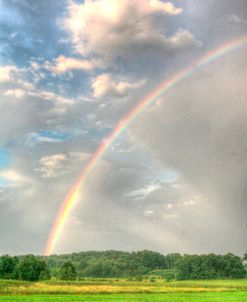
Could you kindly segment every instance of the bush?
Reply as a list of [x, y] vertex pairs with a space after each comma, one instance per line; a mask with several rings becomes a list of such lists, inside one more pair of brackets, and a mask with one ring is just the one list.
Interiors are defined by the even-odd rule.
[[65, 280], [74, 281], [76, 279], [77, 275], [75, 268], [71, 262], [65, 262], [61, 267], [58, 273], [59, 277], [61, 280]]

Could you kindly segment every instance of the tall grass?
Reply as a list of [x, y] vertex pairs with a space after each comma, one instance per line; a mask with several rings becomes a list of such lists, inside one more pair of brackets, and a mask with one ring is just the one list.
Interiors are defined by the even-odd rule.
[[0, 295], [17, 295], [62, 294], [107, 294], [154, 293], [196, 293], [219, 292], [230, 292], [247, 291], [247, 280], [227, 280], [193, 281], [184, 281], [166, 282], [162, 281], [156, 282], [131, 282], [123, 279], [118, 281], [109, 280], [105, 279], [106, 280], [91, 281], [87, 280], [74, 282], [60, 282], [54, 281], [30, 283], [32, 282], [14, 281], [0, 281]]

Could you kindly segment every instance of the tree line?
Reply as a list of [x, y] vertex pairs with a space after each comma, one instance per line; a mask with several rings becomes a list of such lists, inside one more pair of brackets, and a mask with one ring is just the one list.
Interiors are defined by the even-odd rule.
[[133, 252], [132, 253], [117, 251], [110, 251], [98, 252], [94, 251], [88, 252], [75, 253], [64, 255], [53, 255], [48, 257], [28, 255], [27, 256], [13, 257], [6, 255], [0, 257], [0, 279], [14, 279], [32, 281], [55, 279], [68, 280], [74, 280], [87, 277], [100, 278], [127, 278], [141, 276], [146, 276], [154, 274], [158, 274], [166, 279], [188, 280], [193, 279], [203, 279], [246, 278], [246, 269], [244, 265], [247, 261], [247, 252], [242, 259], [238, 256], [232, 254], [220, 255], [211, 254], [199, 255], [183, 255], [176, 253], [165, 255], [155, 252], [144, 250], [145, 251]]
[[[23, 257], [12, 257], [8, 255], [3, 255], [5, 256], [0, 257], [0, 279], [9, 279], [29, 281], [41, 281], [50, 280], [52, 277], [51, 273], [46, 261], [32, 255], [28, 255]], [[58, 278], [64, 280], [75, 280], [77, 275], [74, 267], [72, 263], [66, 262], [60, 267]]]

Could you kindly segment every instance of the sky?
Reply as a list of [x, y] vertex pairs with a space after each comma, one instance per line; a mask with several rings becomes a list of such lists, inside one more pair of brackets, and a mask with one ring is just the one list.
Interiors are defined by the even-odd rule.
[[[170, 2], [159, 0], [57, 0], [51, 1], [33, 0], [0, 0], [0, 210], [0, 254], [42, 254], [59, 208], [67, 193], [99, 146], [120, 121], [138, 102], [163, 81], [186, 66], [194, 63], [199, 57], [222, 44], [245, 35], [247, 27], [247, 4], [245, 0], [198, 0], [178, 0]], [[242, 46], [199, 69], [161, 96], [128, 126], [109, 147], [82, 185], [78, 202], [68, 216], [65, 225], [53, 252], [64, 253], [91, 250], [106, 250], [111, 249], [131, 251], [146, 249], [167, 253], [173, 252], [188, 253], [221, 253], [232, 252], [240, 255], [246, 252], [247, 212], [247, 143], [246, 139], [247, 117], [246, 89], [247, 71], [247, 46]]]

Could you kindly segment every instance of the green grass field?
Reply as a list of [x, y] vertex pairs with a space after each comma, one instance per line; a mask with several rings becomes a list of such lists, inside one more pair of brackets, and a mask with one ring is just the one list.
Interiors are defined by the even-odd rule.
[[89, 280], [77, 282], [55, 282], [57, 281], [30, 283], [31, 282], [3, 281], [0, 282], [0, 301], [11, 302], [67, 302], [87, 302], [141, 302], [218, 302], [231, 301], [234, 302], [247, 302], [247, 280], [221, 280], [199, 281], [185, 281], [167, 282], [163, 281], [151, 282], [146, 281], [140, 282], [132, 282], [123, 279], [117, 280], [99, 280]]
[[195, 294], [188, 293], [184, 294], [180, 293], [180, 294], [175, 293], [171, 294], [117, 294], [87, 295], [48, 295], [26, 296], [4, 296], [0, 297], [0, 301], [7, 302], [69, 302], [212, 302], [247, 302], [247, 292], [237, 292], [231, 293], [224, 292], [226, 293], [199, 293]]

